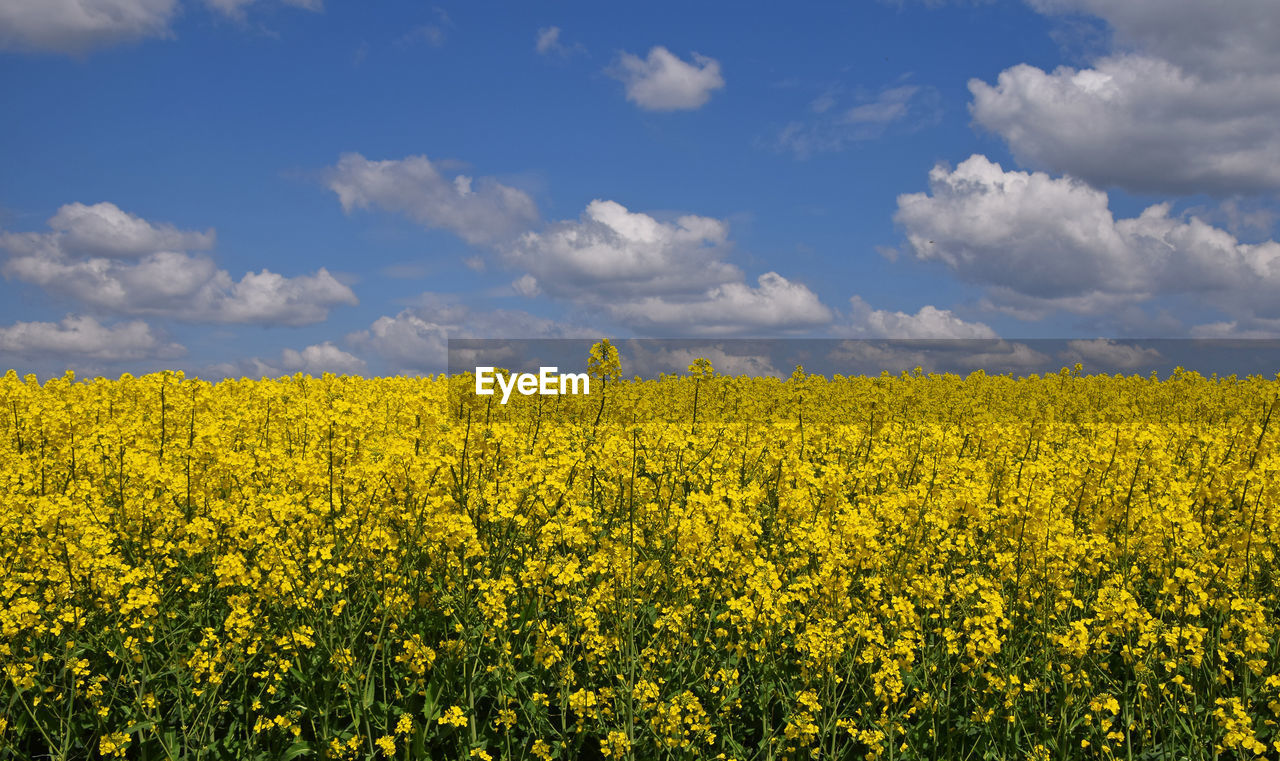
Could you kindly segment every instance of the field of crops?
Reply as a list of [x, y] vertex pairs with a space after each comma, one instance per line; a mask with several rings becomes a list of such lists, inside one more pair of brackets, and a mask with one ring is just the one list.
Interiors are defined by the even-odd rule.
[[1275, 380], [1088, 376], [1073, 370], [1042, 377], [907, 375], [872, 378], [731, 378], [699, 366], [694, 374], [651, 381], [613, 381], [585, 397], [525, 397], [506, 406], [467, 393], [466, 380], [335, 377], [209, 383], [168, 373], [89, 382], [0, 378], [0, 758], [842, 759], [1275, 758], [1280, 751], [1280, 575], [1280, 453]]

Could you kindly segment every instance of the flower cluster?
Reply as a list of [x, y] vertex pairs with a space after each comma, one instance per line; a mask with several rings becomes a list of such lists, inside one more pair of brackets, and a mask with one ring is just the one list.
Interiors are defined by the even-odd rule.
[[0, 704], [0, 757], [411, 758], [1144, 758], [1273, 757], [1280, 752], [1280, 574], [1280, 437], [1276, 381], [1176, 374], [1168, 379], [1061, 374], [1027, 378], [910, 374], [872, 378], [730, 378], [700, 362], [690, 376], [621, 381], [611, 353], [593, 356], [599, 391], [587, 397], [521, 398], [503, 408], [462, 392], [468, 379], [303, 377], [212, 384], [171, 372], [101, 381], [0, 377]]

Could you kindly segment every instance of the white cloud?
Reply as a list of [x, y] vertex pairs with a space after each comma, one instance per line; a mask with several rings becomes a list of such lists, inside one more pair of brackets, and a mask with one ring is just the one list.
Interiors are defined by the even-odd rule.
[[0, 4], [0, 49], [24, 51], [47, 51], [74, 55], [86, 53], [94, 49], [154, 37], [172, 37], [169, 26], [178, 9], [177, 0], [7, 0]]
[[300, 325], [324, 320], [332, 306], [358, 303], [354, 293], [323, 268], [314, 273], [291, 278], [266, 270], [247, 273], [236, 281], [208, 257], [163, 249], [173, 246], [210, 247], [214, 233], [185, 233], [165, 224], [156, 225], [126, 213], [111, 204], [69, 204], [49, 220], [52, 233], [0, 233], [0, 246], [12, 254], [0, 270], [5, 275], [71, 298], [102, 311], [127, 315], [153, 315], [193, 322], [248, 323]]
[[326, 372], [337, 374], [359, 374], [365, 370], [366, 364], [362, 359], [342, 350], [329, 341], [308, 346], [301, 351], [285, 348], [282, 353], [281, 364], [286, 370], [318, 376]]
[[733, 340], [724, 345], [713, 343], [697, 346], [682, 345], [668, 348], [662, 341], [650, 342], [642, 340], [621, 342], [620, 351], [623, 356], [623, 374], [652, 378], [662, 373], [687, 375], [689, 366], [698, 358], [708, 359], [717, 374], [734, 376], [743, 375], [757, 377], [783, 377], [783, 373], [776, 368], [767, 354], [750, 352], [751, 345], [737, 346]]
[[51, 292], [68, 296], [84, 304], [117, 314], [161, 316], [189, 322], [240, 323], [301, 325], [324, 321], [333, 306], [358, 304], [355, 294], [323, 268], [312, 274], [288, 277], [267, 270], [245, 273], [238, 282], [207, 257], [168, 252], [151, 254], [132, 264], [100, 257], [77, 261], [43, 256], [13, 257], [3, 268], [5, 275], [37, 285]]
[[899, 120], [907, 116], [907, 105], [920, 90], [918, 86], [906, 85], [886, 90], [871, 101], [848, 109], [843, 117], [846, 122], [853, 124], [884, 124]]
[[123, 211], [111, 202], [89, 205], [74, 203], [63, 205], [47, 223], [52, 231], [48, 233], [7, 233], [0, 230], [0, 248], [31, 254], [42, 252], [58, 252], [70, 256], [99, 256], [119, 258], [137, 257], [159, 251], [196, 250], [212, 248], [215, 240], [215, 231], [198, 232], [182, 231], [169, 224], [155, 224]]
[[881, 138], [894, 125], [903, 130], [913, 131], [936, 122], [941, 114], [939, 94], [935, 88], [908, 84], [885, 88], [873, 97], [863, 98], [854, 105], [836, 109], [838, 100], [833, 92], [826, 93], [809, 105], [815, 115], [808, 120], [791, 122], [778, 133], [777, 146], [804, 158], [820, 153], [844, 150], [856, 143]]
[[692, 54], [692, 63], [685, 62], [661, 46], [654, 46], [645, 59], [629, 53], [623, 53], [610, 74], [624, 83], [627, 99], [644, 109], [657, 111], [690, 110], [699, 108], [708, 101], [713, 91], [723, 88], [725, 83], [716, 60], [696, 53]]
[[1062, 355], [1063, 360], [1070, 363], [1078, 362], [1090, 367], [1113, 370], [1118, 369], [1132, 369], [1151, 365], [1161, 361], [1162, 355], [1155, 349], [1142, 347], [1138, 345], [1122, 343], [1109, 339], [1093, 339], [1067, 341], [1067, 349]]
[[530, 298], [535, 297], [541, 293], [541, 289], [536, 278], [526, 273], [511, 283], [513, 290], [520, 295]]
[[1024, 343], [1001, 341], [993, 342], [983, 350], [965, 354], [955, 359], [954, 367], [969, 371], [981, 369], [989, 373], [1049, 372], [1050, 368], [1051, 358]]
[[1280, 305], [1273, 296], [1280, 287], [1280, 243], [1245, 244], [1227, 232], [1193, 217], [1186, 220], [1171, 218], [1169, 204], [1153, 205], [1134, 218], [1114, 219], [1105, 193], [1070, 178], [1053, 178], [1044, 173], [1009, 171], [976, 154], [952, 170], [940, 165], [930, 171], [930, 192], [900, 195], [895, 220], [905, 228], [909, 247], [918, 259], [941, 262], [966, 281], [984, 285], [992, 303], [1030, 312], [1059, 309], [1091, 314], [1162, 294], [1188, 294], [1233, 314], [1266, 317], [1280, 316]]
[[537, 35], [535, 47], [536, 51], [540, 54], [547, 54], [553, 52], [557, 52], [563, 49], [563, 45], [559, 40], [559, 36], [561, 31], [559, 27], [553, 26], [539, 29]]
[[939, 309], [931, 305], [924, 306], [914, 314], [899, 311], [879, 310], [874, 309], [858, 295], [850, 298], [851, 310], [849, 324], [834, 326], [838, 334], [861, 338], [908, 339], [993, 339], [999, 336], [985, 323], [966, 321], [956, 316], [949, 310]]
[[771, 272], [761, 276], [754, 288], [746, 283], [741, 269], [724, 260], [730, 249], [727, 222], [712, 218], [686, 214], [667, 223], [612, 201], [591, 201], [580, 220], [557, 222], [541, 232], [528, 232], [503, 254], [506, 264], [525, 271], [532, 281], [523, 281], [520, 287], [535, 285], [546, 294], [593, 309], [644, 333], [676, 332], [688, 335], [730, 335], [754, 330], [793, 331], [827, 323], [833, 315], [807, 287]]
[[1098, 187], [1117, 186], [1143, 192], [1232, 194], [1280, 189], [1280, 73], [1207, 79], [1161, 59], [1127, 55], [1103, 59], [1090, 69], [1059, 68], [1050, 73], [1024, 63], [1001, 72], [994, 86], [972, 79], [969, 84], [973, 97], [971, 109], [976, 122], [1002, 136], [1020, 162], [1077, 176]]
[[1280, 47], [1273, 42], [1280, 34], [1280, 5], [1271, 0], [1239, 0], [1229, 9], [1193, 0], [1032, 0], [1032, 5], [1047, 13], [1077, 12], [1100, 15], [1114, 30], [1116, 50], [1085, 69], [1061, 67], [1050, 73], [1024, 63], [1002, 71], [994, 85], [970, 80], [974, 121], [1004, 138], [1020, 163], [1076, 176], [1098, 187], [1116, 186], [1141, 192], [1235, 194], [1280, 190]]
[[[258, 0], [204, 0], [209, 7], [230, 18], [237, 20], [244, 20], [246, 8]], [[323, 0], [279, 0], [284, 4], [295, 7], [316, 12], [323, 10]]]
[[1265, 319], [1253, 318], [1224, 321], [1193, 326], [1189, 332], [1191, 337], [1205, 339], [1275, 339], [1280, 338], [1280, 318]]
[[692, 215], [681, 216], [673, 222], [661, 222], [648, 214], [632, 212], [614, 201], [592, 200], [579, 220], [554, 223], [542, 232], [527, 232], [504, 253], [507, 262], [532, 274], [543, 289], [554, 296], [600, 301], [659, 293], [700, 292], [712, 286], [741, 278], [740, 270], [720, 260], [727, 247], [728, 225], [720, 220]]
[[1142, 51], [1174, 63], [1188, 70], [1210, 74], [1280, 72], [1280, 47], [1274, 43], [1280, 36], [1280, 9], [1273, 0], [1233, 0], [1228, 7], [1196, 0], [1052, 0], [1030, 0], [1030, 4], [1041, 12], [1051, 14], [1082, 13], [1100, 17], [1112, 28], [1116, 43], [1121, 49]]
[[454, 26], [453, 22], [445, 10], [437, 6], [431, 8], [436, 20], [432, 23], [422, 24], [413, 28], [397, 40], [397, 44], [404, 46], [424, 42], [433, 47], [442, 47], [447, 40], [448, 30]]
[[415, 310], [404, 310], [394, 316], [383, 316], [374, 321], [368, 329], [348, 336], [348, 342], [362, 351], [375, 353], [391, 366], [396, 373], [437, 372], [442, 371], [447, 363], [448, 326], [432, 320], [430, 315], [422, 316]]
[[566, 45], [561, 38], [561, 29], [556, 26], [539, 28], [536, 36], [535, 49], [538, 54], [546, 56], [555, 55], [561, 57], [568, 57], [576, 53], [585, 53], [586, 49], [580, 42], [572, 45]]
[[587, 328], [559, 322], [518, 310], [479, 310], [426, 293], [420, 306], [403, 310], [395, 316], [383, 316], [373, 322], [368, 329], [348, 335], [348, 343], [357, 351], [376, 355], [397, 373], [442, 372], [447, 366], [448, 338], [575, 338], [598, 337], [597, 332]]
[[494, 244], [514, 237], [538, 221], [536, 205], [526, 193], [488, 178], [474, 179], [461, 173], [449, 179], [426, 156], [411, 156], [397, 160], [371, 161], [358, 154], [345, 154], [329, 173], [328, 187], [336, 193], [345, 211], [375, 207], [403, 214], [425, 227], [445, 229], [473, 244]]
[[152, 358], [169, 358], [179, 356], [186, 351], [181, 345], [160, 339], [146, 323], [138, 320], [107, 325], [100, 324], [94, 317], [69, 315], [60, 322], [18, 322], [9, 326], [0, 326], [0, 351], [24, 357], [54, 358], [68, 361], [91, 360], [111, 362]]
[[679, 333], [702, 336], [734, 335], [756, 331], [791, 332], [827, 325], [833, 318], [832, 312], [803, 284], [792, 282], [774, 272], [767, 272], [758, 278], [756, 288], [741, 282], [724, 283], [692, 297], [652, 296], [606, 304], [608, 314], [639, 331], [650, 334]]
[[966, 374], [980, 369], [989, 373], [1046, 371], [1052, 363], [1051, 358], [1023, 343], [1003, 340], [979, 339], [959, 340], [946, 339], [936, 341], [856, 340], [841, 342], [828, 353], [827, 359], [842, 367], [841, 374], [860, 374], [877, 375], [882, 372], [898, 373], [920, 368], [926, 372], [950, 372]]
[[919, 367], [927, 371], [935, 370], [934, 362], [938, 355], [924, 348], [898, 343], [887, 343], [859, 340], [841, 342], [831, 349], [824, 359], [833, 364], [840, 375], [879, 375], [882, 371], [895, 374]]

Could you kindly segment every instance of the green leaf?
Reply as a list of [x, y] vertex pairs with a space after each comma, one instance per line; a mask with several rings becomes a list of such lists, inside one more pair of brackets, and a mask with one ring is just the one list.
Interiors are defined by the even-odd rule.
[[428, 723], [434, 721], [439, 716], [439, 707], [437, 703], [439, 691], [433, 682], [429, 682], [425, 690], [423, 710], [423, 715]]
[[306, 755], [311, 755], [313, 751], [309, 742], [301, 741], [295, 741], [285, 753], [280, 757], [282, 761], [290, 761], [295, 758]]

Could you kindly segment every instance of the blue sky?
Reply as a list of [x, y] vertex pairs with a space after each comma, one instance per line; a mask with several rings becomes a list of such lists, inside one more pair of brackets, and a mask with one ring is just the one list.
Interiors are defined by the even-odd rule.
[[118, 374], [170, 367], [208, 376], [335, 371], [374, 374], [439, 370], [447, 337], [692, 336], [1107, 338], [1280, 335], [1280, 244], [1274, 243], [1280, 164], [1280, 6], [1269, 0], [1240, 0], [1224, 13], [1195, 0], [822, 3], [790, 8], [776, 4], [533, 4], [219, 0], [0, 0], [0, 365], [26, 371]]

